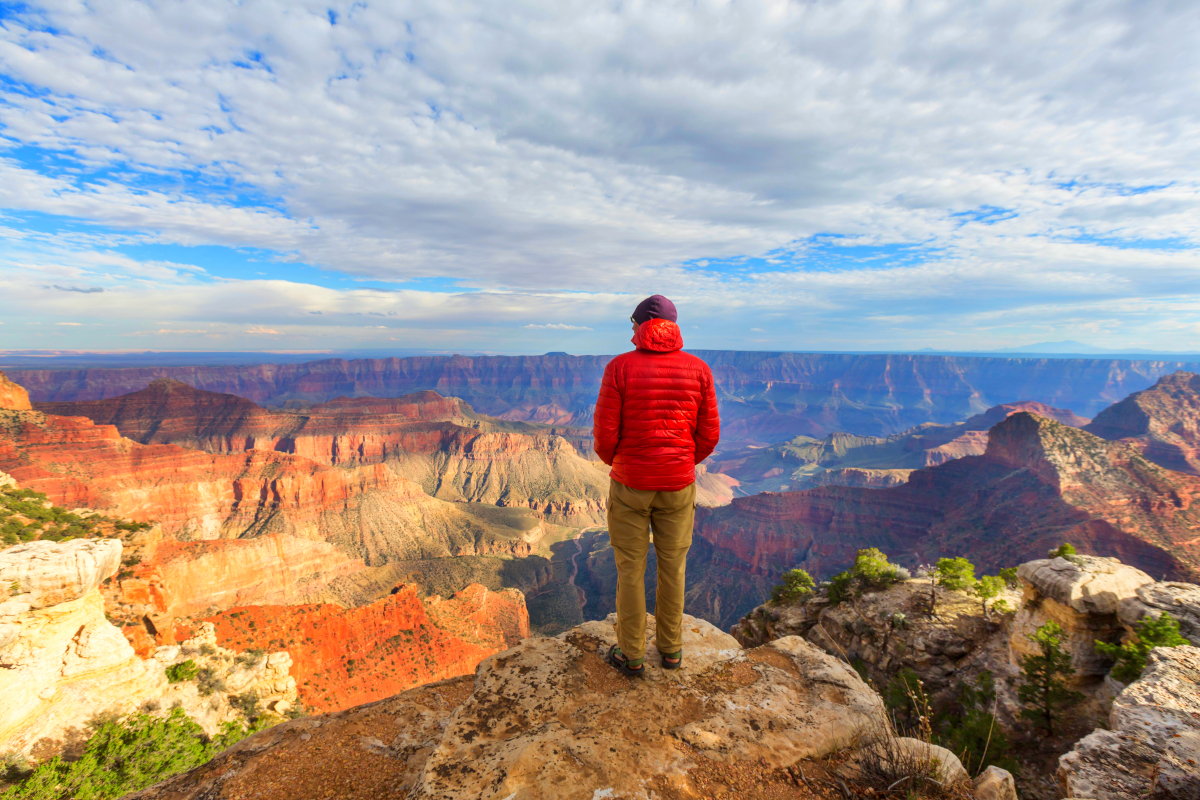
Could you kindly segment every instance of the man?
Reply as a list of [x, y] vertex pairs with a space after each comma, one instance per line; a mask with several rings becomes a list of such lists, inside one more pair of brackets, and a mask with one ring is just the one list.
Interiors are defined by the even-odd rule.
[[610, 649], [607, 660], [629, 677], [645, 674], [646, 607], [644, 577], [651, 529], [657, 558], [656, 643], [665, 670], [682, 666], [682, 617], [685, 589], [685, 559], [691, 543], [695, 503], [695, 466], [711, 454], [719, 440], [719, 420], [712, 372], [702, 360], [683, 351], [675, 304], [659, 294], [641, 301], [632, 315], [635, 350], [614, 358], [606, 367], [594, 415], [594, 448], [602, 460], [612, 467], [608, 508], [609, 533], [618, 572], [617, 598], [617, 645]]

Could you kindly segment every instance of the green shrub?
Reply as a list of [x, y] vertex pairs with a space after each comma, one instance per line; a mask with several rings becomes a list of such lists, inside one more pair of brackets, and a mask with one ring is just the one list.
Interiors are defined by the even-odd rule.
[[1005, 581], [1000, 576], [982, 576], [974, 587], [973, 592], [981, 599], [982, 609], [986, 617], [988, 614], [988, 601], [996, 598], [1005, 586]]
[[1111, 644], [1096, 640], [1096, 649], [1104, 655], [1114, 660], [1115, 664], [1111, 671], [1113, 678], [1124, 683], [1129, 683], [1138, 679], [1146, 667], [1150, 651], [1156, 647], [1172, 647], [1188, 645], [1189, 641], [1179, 634], [1179, 623], [1171, 616], [1165, 613], [1156, 618], [1147, 617], [1138, 623], [1134, 639], [1124, 644]]
[[993, 713], [996, 695], [993, 673], [985, 670], [978, 677], [974, 686], [960, 682], [953, 708], [947, 713], [939, 715], [935, 742], [959, 756], [968, 773], [976, 774], [991, 764], [1012, 772], [1017, 768], [1011, 753], [1011, 742], [996, 721]]
[[999, 570], [999, 577], [1004, 581], [1008, 588], [1013, 589], [1019, 588], [1020, 584], [1018, 576], [1018, 568], [1014, 567], [1010, 567]]
[[908, 571], [902, 567], [889, 563], [886, 555], [876, 548], [868, 548], [857, 551], [854, 567], [833, 577], [828, 588], [828, 597], [831, 603], [835, 605], [849, 598], [859, 596], [865, 591], [885, 589], [910, 577]]
[[810, 575], [804, 569], [796, 568], [784, 573], [781, 577], [780, 583], [775, 586], [771, 594], [771, 601], [777, 603], [792, 603], [810, 594], [815, 586], [814, 582]]
[[1049, 558], [1066, 558], [1070, 556], [1076, 555], [1076, 548], [1070, 543], [1063, 543], [1059, 548], [1052, 550], [1048, 553]]
[[169, 683], [178, 683], [188, 681], [195, 679], [199, 671], [199, 666], [191, 659], [169, 666], [165, 670]]
[[80, 759], [68, 763], [58, 756], [40, 764], [0, 796], [1, 800], [110, 800], [144, 788], [168, 777], [201, 765], [254, 730], [228, 722], [217, 737], [209, 739], [198, 725], [177, 708], [163, 718], [140, 713], [118, 721], [106, 721], [99, 724], [90, 738]]
[[851, 597], [852, 593], [851, 589], [853, 578], [849, 571], [834, 575], [830, 580], [827, 592], [827, 596], [829, 601], [832, 605], [836, 605]]

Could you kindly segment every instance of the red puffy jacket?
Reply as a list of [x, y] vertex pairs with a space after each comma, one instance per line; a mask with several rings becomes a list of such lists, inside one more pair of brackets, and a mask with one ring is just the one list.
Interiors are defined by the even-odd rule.
[[640, 325], [632, 340], [638, 350], [617, 356], [606, 366], [594, 414], [594, 448], [604, 462], [612, 467], [611, 478], [634, 489], [677, 492], [695, 482], [694, 466], [711, 454], [719, 440], [720, 427], [713, 377], [706, 362], [682, 351], [682, 335], [676, 323], [653, 318]]

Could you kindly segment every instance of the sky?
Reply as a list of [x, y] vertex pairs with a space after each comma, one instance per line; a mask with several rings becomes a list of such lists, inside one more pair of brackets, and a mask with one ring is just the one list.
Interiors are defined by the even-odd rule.
[[990, 349], [1069, 339], [1112, 349], [1200, 351], [1200, 17], [1194, 1], [883, 2], [471, 0], [315, 3], [304, 0], [103, 0], [21, 3], [0, 0], [0, 350], [271, 350], [388, 349], [516, 353], [612, 353], [628, 349], [629, 313], [642, 297], [657, 292], [674, 299], [688, 348], [783, 350]]

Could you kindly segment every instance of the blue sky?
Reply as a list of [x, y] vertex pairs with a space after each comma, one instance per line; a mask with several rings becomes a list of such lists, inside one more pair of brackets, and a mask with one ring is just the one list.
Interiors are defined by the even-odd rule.
[[626, 347], [629, 310], [655, 291], [675, 298], [689, 347], [791, 350], [987, 349], [1069, 339], [1114, 348], [1200, 351], [1200, 17], [1183, 4], [1152, 2], [935, 4], [871, 2], [433, 2], [61, 2], [0, 5], [0, 349], [308, 349], [387, 348], [505, 352], [614, 352]]

